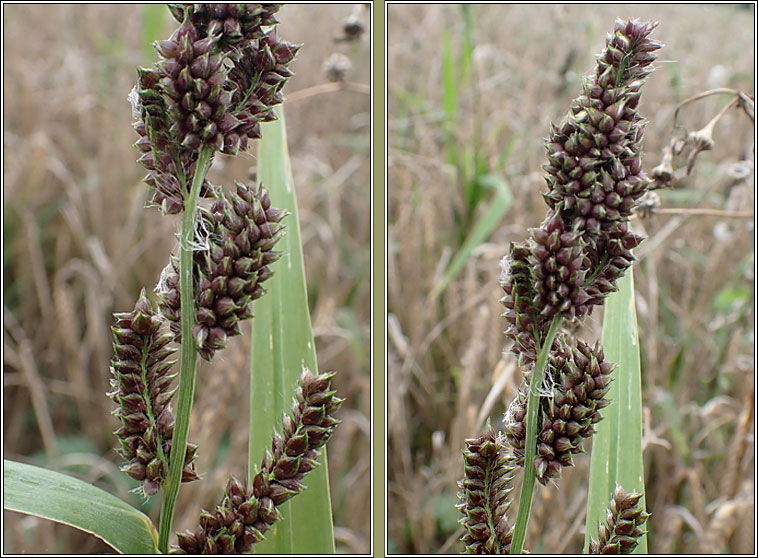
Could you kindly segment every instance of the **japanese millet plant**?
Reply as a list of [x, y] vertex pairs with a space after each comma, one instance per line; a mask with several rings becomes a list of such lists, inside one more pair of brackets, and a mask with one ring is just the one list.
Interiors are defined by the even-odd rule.
[[[609, 34], [594, 73], [584, 79], [582, 94], [574, 100], [563, 122], [553, 127], [546, 143], [548, 161], [545, 166], [547, 215], [539, 228], [530, 229], [524, 242], [513, 243], [501, 264], [507, 337], [513, 341], [511, 349], [524, 371], [524, 385], [506, 413], [504, 434], [496, 434], [489, 425], [482, 436], [467, 440], [464, 452], [464, 478], [459, 484], [459, 507], [465, 532], [463, 539], [467, 553], [487, 554], [522, 553], [536, 478], [542, 485], [560, 477], [562, 468], [573, 465], [573, 455], [583, 451], [582, 441], [592, 435], [610, 401], [606, 398], [617, 366], [606, 359], [602, 345], [573, 338], [563, 325], [582, 320], [616, 291], [634, 259], [632, 251], [643, 239], [629, 230], [629, 219], [632, 209], [651, 183], [642, 171], [641, 156], [644, 119], [637, 111], [642, 87], [662, 44], [649, 38], [656, 24], [617, 20], [613, 33]], [[642, 494], [619, 487], [603, 495], [604, 506], [610, 501], [605, 524], [599, 527], [598, 540], [587, 541], [589, 553], [629, 553], [644, 539], [644, 524], [647, 518]], [[515, 467], [524, 467], [517, 520], [512, 526], [506, 515]]]
[[[261, 124], [278, 120], [274, 108], [283, 101], [282, 88], [292, 74], [288, 67], [300, 47], [278, 39], [276, 31], [278, 4], [180, 4], [168, 6], [179, 27], [168, 40], [154, 43], [160, 59], [152, 68], [138, 70], [137, 84], [130, 95], [141, 164], [149, 171], [144, 181], [153, 189], [152, 201], [164, 214], [181, 216], [178, 255], [172, 255], [156, 286], [157, 304], [152, 304], [143, 288], [132, 310], [114, 314], [110, 397], [116, 405], [113, 413], [121, 425], [115, 432], [124, 461], [122, 470], [141, 483], [138, 489], [146, 498], [160, 493], [161, 513], [157, 531], [148, 518], [116, 498], [77, 480], [30, 466], [6, 462], [6, 507], [61, 522], [94, 533], [123, 553], [168, 552], [197, 554], [246, 553], [266, 537], [272, 525], [282, 518], [282, 505], [305, 489], [304, 477], [318, 466], [319, 454], [339, 422], [334, 415], [342, 403], [330, 386], [334, 373], [312, 373], [304, 363], [296, 384], [287, 388], [294, 402], [259, 465], [251, 457], [266, 448], [251, 448], [248, 480], [231, 477], [216, 510], [201, 513], [197, 529], [178, 535], [178, 546], [168, 547], [179, 484], [200, 480], [194, 458], [201, 449], [188, 441], [198, 355], [210, 363], [231, 337], [241, 334], [240, 323], [253, 317], [253, 301], [265, 295], [264, 284], [273, 275], [271, 265], [283, 255], [274, 248], [285, 235], [284, 222], [291, 211], [275, 208], [265, 186], [237, 183], [232, 194], [207, 181], [206, 174], [217, 152], [234, 155], [262, 136]], [[176, 387], [174, 367], [178, 344], [181, 365]], [[253, 368], [270, 360], [254, 352]], [[272, 386], [252, 385], [250, 390], [274, 393]], [[74, 485], [75, 503], [61, 490]], [[327, 488], [326, 516], [330, 518]], [[260, 161], [270, 167], [278, 162]], [[76, 514], [72, 507], [87, 510]]]

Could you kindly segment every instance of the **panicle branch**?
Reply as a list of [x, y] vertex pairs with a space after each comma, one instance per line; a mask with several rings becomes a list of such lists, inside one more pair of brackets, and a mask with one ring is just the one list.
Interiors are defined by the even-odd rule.
[[179, 534], [179, 547], [171, 551], [178, 554], [240, 554], [249, 552], [254, 544], [264, 539], [267, 531], [281, 516], [278, 506], [304, 490], [303, 478], [318, 465], [316, 458], [340, 421], [334, 416], [343, 402], [330, 387], [334, 372], [315, 375], [305, 368], [299, 380], [291, 416], [284, 416], [281, 435], [274, 433], [271, 452], [267, 452], [251, 485], [232, 477], [229, 481], [221, 502], [213, 512], [202, 511], [198, 530]]
[[[173, 336], [166, 331], [160, 315], [155, 313], [143, 289], [133, 311], [114, 314], [115, 324], [112, 328], [115, 355], [110, 363], [112, 391], [107, 394], [118, 406], [113, 412], [122, 424], [114, 433], [120, 442], [119, 453], [126, 461], [121, 469], [136, 480], [142, 481], [141, 489], [146, 496], [151, 496], [159, 491], [168, 473], [174, 423], [174, 417], [170, 404], [175, 392], [172, 386], [175, 375], [170, 373], [174, 361], [169, 360], [176, 350], [168, 346]], [[195, 472], [194, 460], [197, 446], [188, 443], [182, 477], [182, 482], [190, 482], [199, 478]]]

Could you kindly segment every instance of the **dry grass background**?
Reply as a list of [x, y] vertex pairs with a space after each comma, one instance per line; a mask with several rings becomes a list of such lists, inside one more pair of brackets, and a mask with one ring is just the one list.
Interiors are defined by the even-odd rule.
[[[388, 526], [391, 553], [459, 552], [455, 482], [461, 475], [463, 438], [477, 436], [486, 417], [497, 426], [521, 379], [505, 346], [497, 280], [499, 263], [510, 241], [518, 240], [544, 217], [542, 165], [549, 122], [560, 120], [580, 90], [580, 77], [590, 71], [617, 16], [660, 21], [654, 37], [666, 43], [655, 72], [644, 89], [640, 111], [650, 122], [646, 129], [644, 163], [649, 174], [670, 138], [673, 112], [679, 101], [713, 87], [734, 87], [754, 96], [754, 6], [658, 5], [471, 5], [469, 22], [460, 5], [389, 5], [388, 22], [389, 129], [388, 196], [389, 373]], [[656, 214], [633, 222], [650, 240], [639, 249], [635, 268], [643, 370], [644, 444], [651, 553], [754, 553], [754, 220]], [[692, 175], [678, 180], [673, 189], [659, 191], [663, 208], [702, 207], [749, 210], [754, 206], [754, 128], [748, 117], [733, 109], [716, 125], [714, 150], [700, 154]], [[460, 151], [478, 149], [485, 173], [507, 180], [514, 202], [487, 242], [478, 246], [456, 279], [437, 299], [428, 296], [473, 223], [481, 218], [492, 196], [475, 208], [469, 224], [460, 217], [468, 211], [461, 175], [446, 157], [453, 136]], [[571, 553], [582, 549], [589, 457], [583, 454], [556, 485], [537, 489], [527, 546], [532, 552]], [[459, 85], [456, 117], [445, 109], [444, 34], [448, 34], [460, 75], [466, 32], [474, 39], [470, 78]], [[683, 109], [681, 122], [690, 131], [700, 129], [730, 98], [714, 97]], [[585, 339], [599, 338], [603, 312], [596, 312], [586, 324]]]
[[[147, 198], [136, 150], [127, 95], [135, 82], [135, 66], [152, 64], [157, 59], [148, 42], [168, 36], [175, 25], [164, 7], [131, 5], [4, 5], [3, 84], [4, 101], [3, 238], [4, 456], [74, 473], [139, 506], [142, 502], [128, 491], [136, 485], [118, 470], [111, 403], [107, 398], [111, 313], [131, 309], [141, 286], [153, 288], [173, 246], [178, 220], [144, 208]], [[337, 549], [350, 554], [369, 551], [370, 311], [369, 242], [370, 166], [369, 38], [365, 35], [358, 43], [335, 42], [354, 5], [292, 5], [281, 9], [279, 33], [285, 40], [305, 44], [292, 66], [297, 75], [285, 87], [288, 138], [298, 194], [311, 309], [320, 368], [338, 370], [335, 387], [347, 400], [341, 411], [343, 423], [329, 444], [329, 459]], [[201, 446], [198, 467], [206, 479], [183, 487], [177, 507], [177, 528], [195, 525], [201, 507], [211, 507], [222, 491], [228, 474], [245, 475], [247, 402], [248, 334], [231, 340], [229, 348], [214, 361], [214, 370], [201, 365], [190, 439]], [[99, 540], [59, 525], [5, 511], [4, 552], [85, 553], [108, 551]], [[353, 67], [346, 78], [359, 86], [320, 93], [312, 88], [326, 83], [321, 64], [335, 51], [350, 57]], [[227, 186], [254, 173], [255, 155], [245, 154], [213, 167], [210, 180]], [[147, 9], [166, 11], [158, 36], [146, 37]], [[144, 507], [157, 520], [155, 498]], [[368, 29], [368, 10], [357, 11]]]

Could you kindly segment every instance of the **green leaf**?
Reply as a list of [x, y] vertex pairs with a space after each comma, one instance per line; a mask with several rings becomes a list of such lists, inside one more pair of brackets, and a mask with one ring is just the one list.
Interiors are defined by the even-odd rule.
[[[290, 413], [297, 382], [303, 366], [307, 366], [315, 375], [318, 371], [309, 311], [297, 204], [288, 151], [283, 112], [277, 107], [278, 120], [263, 124], [258, 154], [258, 173], [263, 184], [269, 191], [272, 206], [287, 210], [290, 214], [284, 219], [285, 227], [284, 235], [276, 247], [283, 255], [272, 267], [273, 275], [264, 285], [269, 292], [255, 303], [252, 336], [249, 468], [251, 481], [271, 441], [274, 428], [281, 431], [282, 415]], [[335, 552], [325, 449], [321, 451], [318, 467], [305, 476], [306, 491], [280, 506], [284, 517], [267, 535], [267, 540], [256, 546], [256, 553], [314, 554]]]
[[4, 508], [65, 524], [98, 537], [123, 554], [157, 554], [157, 531], [148, 517], [120, 499], [96, 487], [75, 478], [43, 468], [4, 459], [3, 483], [4, 487]]
[[725, 287], [718, 291], [715, 296], [713, 302], [713, 309], [718, 314], [729, 314], [737, 311], [742, 307], [751, 302], [752, 294], [752, 289], [747, 286], [743, 285], [741, 286], [731, 286]]
[[[610, 295], [606, 301], [603, 325], [602, 342], [606, 360], [619, 364], [614, 373], [615, 378], [606, 397], [612, 402], [602, 411], [603, 419], [597, 425], [592, 447], [585, 544], [586, 553], [591, 538], [597, 539], [598, 523], [605, 519], [606, 511], [616, 484], [620, 484], [627, 492], [635, 491], [644, 493], [644, 476], [642, 446], [642, 414], [639, 340], [635, 304], [633, 275], [631, 267], [618, 282], [618, 291]], [[647, 553], [647, 536], [643, 535], [633, 553], [642, 554]], [[645, 495], [640, 503], [644, 509]]]
[[457, 493], [445, 490], [441, 492], [434, 498], [429, 500], [427, 505], [430, 509], [430, 514], [434, 517], [440, 533], [452, 533], [457, 529], [460, 516], [459, 510], [455, 507], [458, 501]]
[[494, 175], [485, 175], [479, 178], [482, 183], [495, 189], [496, 193], [494, 199], [480, 219], [476, 223], [456, 254], [451, 261], [440, 280], [433, 288], [428, 296], [429, 300], [433, 300], [446, 289], [455, 278], [469, 259], [474, 249], [487, 240], [512, 205], [513, 197], [506, 181], [501, 177]]
[[458, 75], [456, 71], [456, 65], [451, 35], [447, 29], [444, 29], [442, 36], [442, 79], [443, 83], [442, 94], [442, 102], [446, 126], [453, 126], [457, 112], [457, 83]]
[[467, 4], [463, 4], [461, 8], [463, 19], [463, 29], [462, 48], [460, 68], [460, 76], [462, 81], [469, 81], [474, 51], [474, 17], [472, 5]]
[[448, 162], [460, 172], [460, 166], [456, 128], [456, 119], [458, 104], [457, 79], [456, 65], [450, 31], [444, 29], [442, 36], [442, 104], [444, 117], [443, 126], [446, 143], [446, 157]]

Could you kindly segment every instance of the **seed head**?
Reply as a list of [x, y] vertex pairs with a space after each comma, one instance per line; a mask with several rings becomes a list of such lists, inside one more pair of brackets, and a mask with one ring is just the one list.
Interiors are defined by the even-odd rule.
[[622, 221], [609, 228], [604, 237], [598, 237], [593, 245], [588, 247], [587, 255], [592, 273], [592, 279], [586, 284], [585, 289], [590, 298], [582, 311], [576, 314], [580, 315], [590, 314], [593, 306], [602, 305], [607, 296], [618, 289], [617, 282], [631, 265], [635, 259], [632, 250], [642, 242], [643, 238], [629, 231], [628, 221]]
[[[277, 24], [274, 14], [280, 6], [273, 4], [189, 4], [170, 6], [172, 14], [182, 24], [168, 40], [154, 43], [160, 58], [154, 69], [139, 69], [133, 112], [138, 116], [134, 126], [141, 138], [134, 145], [143, 153], [139, 160], [150, 172], [144, 181], [155, 189], [153, 200], [166, 213], [180, 213], [183, 209], [185, 195], [193, 176], [200, 148], [205, 145], [232, 156], [247, 146], [248, 138], [260, 138], [259, 122], [274, 120], [273, 106], [282, 102], [281, 89], [292, 73], [287, 67], [300, 47], [277, 40], [275, 30], [264, 31], [263, 27]], [[217, 191], [205, 180], [199, 194], [203, 197], [214, 197]]]
[[[272, 207], [268, 194], [262, 186], [258, 188], [237, 183], [237, 190], [228, 200], [220, 193], [210, 209], [200, 209], [196, 237], [203, 239], [200, 249], [194, 252], [194, 281], [196, 312], [196, 322], [193, 328], [193, 336], [200, 355], [210, 362], [216, 350], [225, 348], [227, 338], [241, 334], [239, 321], [252, 318], [252, 302], [266, 293], [261, 284], [272, 276], [269, 265], [277, 260], [281, 254], [272, 250], [281, 235], [282, 227], [280, 223], [286, 213]], [[170, 322], [172, 332], [179, 343], [181, 339], [181, 298], [179, 290], [179, 265], [176, 256], [164, 270], [159, 288], [161, 297], [160, 310]]]
[[278, 22], [275, 16], [282, 4], [173, 4], [168, 7], [176, 20], [181, 24], [188, 16], [200, 37], [217, 36], [224, 50], [245, 45], [260, 38], [263, 34], [263, 27], [276, 25]]
[[502, 271], [500, 279], [500, 283], [505, 295], [501, 300], [505, 310], [504, 316], [509, 325], [505, 332], [514, 342], [511, 350], [517, 355], [522, 366], [528, 366], [536, 360], [536, 331], [541, 331], [542, 321], [538, 321], [538, 311], [534, 303], [535, 296], [534, 283], [530, 261], [530, 251], [527, 243], [511, 243], [510, 254], [502, 260], [501, 265]]
[[647, 37], [657, 24], [643, 24], [635, 20], [625, 22], [617, 20], [614, 33], [608, 36], [604, 52], [599, 56], [595, 74], [586, 78], [581, 96], [575, 99], [565, 120], [558, 126], [553, 125], [551, 137], [547, 140], [548, 163], [545, 167], [548, 189], [545, 199], [549, 206], [560, 214], [566, 223], [567, 228], [599, 234], [617, 221], [628, 219], [635, 200], [641, 196], [650, 182], [642, 171], [640, 155], [644, 121], [637, 111], [641, 89], [647, 75], [651, 72], [655, 53], [662, 45]]
[[[616, 366], [604, 360], [602, 348], [597, 343], [593, 348], [580, 340], [573, 350], [562, 342], [559, 349], [551, 351], [546, 374], [552, 387], [548, 397], [541, 398], [539, 413], [540, 428], [538, 436], [535, 463], [537, 478], [544, 485], [550, 478], [560, 478], [561, 468], [573, 465], [572, 455], [583, 452], [582, 441], [594, 434], [594, 425], [602, 419], [600, 412], [609, 403], [604, 397], [608, 390], [612, 379], [610, 375]], [[528, 385], [520, 390], [509, 410], [505, 426], [506, 435], [514, 450], [517, 464], [523, 465], [525, 450], [525, 421]]]
[[225, 54], [219, 46], [220, 35], [200, 38], [200, 33], [189, 20], [185, 19], [180, 27], [169, 40], [156, 42], [155, 46], [162, 59], [158, 62], [159, 84], [171, 124], [172, 140], [184, 148], [196, 151], [204, 144], [213, 146], [219, 150], [223, 149], [225, 133], [230, 132], [237, 124], [230, 109], [231, 95], [224, 88], [227, 70], [224, 64]]
[[577, 307], [583, 308], [589, 298], [583, 287], [587, 272], [585, 258], [585, 251], [581, 235], [574, 231], [566, 231], [564, 222], [558, 213], [550, 212], [541, 227], [531, 231], [530, 246], [535, 295], [532, 306], [538, 309], [540, 318], [547, 321], [559, 312], [569, 319], [575, 316]]
[[[134, 144], [142, 154], [138, 160], [149, 172], [144, 181], [155, 190], [151, 201], [160, 207], [165, 214], [176, 214], [183, 211], [186, 186], [180, 182], [178, 176], [191, 177], [194, 173], [199, 152], [180, 145], [176, 135], [175, 124], [169, 113], [168, 106], [160, 84], [161, 74], [157, 69], [139, 69], [135, 91], [136, 103], [133, 103], [134, 113], [138, 116], [133, 126], [141, 138]], [[212, 197], [216, 189], [205, 179], [200, 192], [201, 197]]]
[[598, 531], [598, 541], [591, 539], [589, 547], [589, 554], [628, 554], [632, 552], [639, 542], [639, 538], [647, 532], [642, 527], [650, 515], [642, 509], [640, 502], [643, 494], [635, 492], [628, 493], [618, 484], [611, 499], [605, 523], [600, 523]]
[[365, 26], [362, 19], [358, 13], [354, 12], [347, 17], [343, 22], [342, 27], [342, 36], [334, 38], [338, 42], [342, 41], [351, 42], [359, 41], [365, 31]]
[[458, 482], [458, 501], [457, 507], [464, 516], [458, 521], [467, 529], [462, 539], [469, 554], [503, 554], [509, 552], [513, 532], [506, 516], [510, 503], [508, 496], [512, 489], [510, 485], [513, 479], [513, 458], [507, 454], [504, 446], [495, 436], [492, 430], [489, 426], [481, 437], [465, 440], [466, 448], [463, 452], [464, 460], [464, 479]]
[[[643, 240], [629, 230], [629, 217], [639, 198], [645, 194], [651, 182], [642, 172], [641, 149], [644, 121], [637, 111], [642, 87], [661, 44], [648, 37], [657, 24], [617, 20], [613, 34], [608, 34], [604, 51], [597, 58], [596, 71], [584, 80], [582, 95], [575, 99], [565, 119], [553, 127], [546, 143], [548, 164], [544, 166], [548, 190], [543, 196], [550, 210], [539, 228], [531, 230], [527, 242], [512, 244], [508, 258], [504, 260], [501, 282], [508, 336], [514, 340], [513, 351], [526, 371], [525, 385], [511, 405], [506, 416], [506, 436], [513, 448], [517, 463], [523, 465], [526, 447], [525, 419], [531, 372], [537, 358], [538, 339], [543, 343], [556, 316], [572, 320], [584, 318], [611, 293], [634, 259], [631, 251]], [[538, 406], [538, 437], [534, 465], [541, 484], [559, 476], [562, 467], [572, 465], [572, 455], [581, 451], [581, 441], [594, 432], [593, 425], [600, 420], [613, 365], [605, 362], [602, 349], [596, 344], [594, 348], [579, 340], [572, 350], [559, 331], [550, 349]]]
[[318, 465], [316, 460], [320, 450], [327, 442], [339, 422], [334, 416], [344, 400], [336, 396], [331, 387], [333, 371], [316, 376], [305, 368], [299, 380], [291, 416], [283, 418], [282, 435], [274, 434], [271, 452], [266, 452], [259, 471], [254, 477], [251, 485], [231, 477], [222, 500], [213, 513], [205, 512], [201, 513], [199, 529], [179, 534], [179, 547], [171, 551], [178, 554], [195, 554], [248, 553], [255, 543], [263, 540], [266, 532], [281, 516], [278, 506], [304, 490], [303, 477]]
[[671, 143], [664, 148], [663, 156], [661, 162], [658, 166], [654, 167], [651, 173], [652, 176], [661, 186], [670, 185], [674, 175], [673, 162], [673, 148]]
[[322, 69], [327, 79], [332, 82], [341, 82], [345, 81], [347, 74], [352, 67], [351, 61], [348, 57], [340, 53], [333, 53], [323, 62]]
[[260, 37], [257, 41], [248, 43], [243, 47], [235, 50], [229, 55], [234, 65], [229, 73], [229, 86], [232, 93], [232, 101], [239, 126], [234, 130], [225, 152], [236, 153], [237, 148], [246, 149], [248, 139], [260, 139], [260, 123], [274, 120], [276, 117], [273, 111], [274, 106], [284, 101], [281, 90], [293, 73], [288, 67], [301, 46], [278, 40], [275, 30], [271, 30]]
[[[127, 460], [121, 469], [137, 480], [142, 481], [142, 490], [146, 496], [154, 495], [160, 488], [168, 473], [174, 417], [169, 403], [176, 390], [171, 387], [175, 375], [169, 373], [174, 361], [168, 360], [176, 350], [167, 346], [174, 337], [163, 329], [160, 315], [155, 314], [143, 288], [133, 312], [114, 314], [115, 324], [112, 328], [115, 355], [111, 363], [111, 391], [107, 395], [119, 406], [112, 412], [123, 424], [115, 433], [120, 442], [119, 454]], [[188, 444], [182, 478], [182, 482], [189, 482], [198, 478], [194, 468], [194, 459], [197, 448], [195, 444]]]

